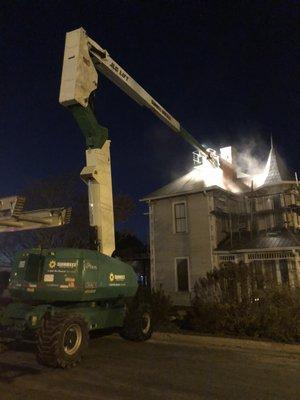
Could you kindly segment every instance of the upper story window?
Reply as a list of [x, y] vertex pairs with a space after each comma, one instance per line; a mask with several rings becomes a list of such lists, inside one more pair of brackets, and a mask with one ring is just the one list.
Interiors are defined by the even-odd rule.
[[275, 209], [280, 209], [281, 207], [281, 196], [282, 195], [278, 194], [274, 196], [273, 197], [273, 201], [274, 209], [277, 210]]
[[179, 202], [173, 204], [174, 210], [174, 227], [175, 233], [178, 233], [187, 232], [187, 219], [186, 202]]

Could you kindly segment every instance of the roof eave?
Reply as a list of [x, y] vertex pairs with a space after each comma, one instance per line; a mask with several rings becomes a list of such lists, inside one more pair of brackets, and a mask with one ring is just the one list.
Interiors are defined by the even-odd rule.
[[263, 252], [272, 251], [279, 251], [292, 250], [296, 250], [294, 249], [300, 250], [300, 246], [290, 246], [286, 247], [280, 247], [260, 248], [247, 248], [235, 250], [236, 249], [226, 250], [214, 250], [213, 253], [217, 255], [221, 253], [224, 254], [224, 253], [228, 254], [232, 254], [248, 252], [258, 252], [265, 251]]
[[279, 185], [286, 184], [296, 184], [298, 183], [294, 180], [282, 180], [282, 181], [275, 183], [264, 184], [254, 189], [254, 191], [260, 190], [261, 188], [265, 188]]
[[216, 185], [208, 187], [202, 189], [192, 190], [194, 191], [179, 192], [170, 194], [154, 196], [146, 197], [139, 200], [139, 201], [144, 202], [154, 200], [162, 199], [167, 198], [176, 197], [184, 195], [200, 193], [204, 193], [208, 191], [215, 190], [220, 190], [226, 193], [228, 193], [232, 194], [232, 193]]

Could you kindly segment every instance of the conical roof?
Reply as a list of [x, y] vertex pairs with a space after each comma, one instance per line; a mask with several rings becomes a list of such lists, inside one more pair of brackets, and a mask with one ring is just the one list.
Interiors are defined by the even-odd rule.
[[289, 181], [293, 180], [292, 174], [290, 172], [281, 158], [278, 154], [275, 148], [271, 142], [271, 147], [266, 166], [265, 174], [266, 176], [264, 183], [264, 185], [269, 185], [281, 183], [284, 181]]

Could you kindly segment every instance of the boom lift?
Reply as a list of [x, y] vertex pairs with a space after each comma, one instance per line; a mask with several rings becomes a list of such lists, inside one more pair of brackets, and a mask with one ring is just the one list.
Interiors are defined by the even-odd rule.
[[59, 101], [71, 111], [86, 138], [86, 164], [81, 173], [81, 177], [88, 185], [90, 213], [90, 223], [96, 230], [98, 251], [79, 249], [31, 249], [19, 252], [16, 256], [13, 264], [9, 288], [13, 302], [0, 310], [0, 335], [6, 340], [30, 338], [37, 342], [37, 358], [40, 363], [50, 366], [63, 368], [75, 365], [80, 359], [86, 348], [90, 331], [101, 329], [117, 329], [123, 338], [135, 341], [143, 341], [149, 339], [152, 333], [151, 308], [137, 297], [137, 278], [131, 266], [110, 256], [114, 249], [114, 230], [110, 154], [110, 143], [107, 129], [99, 125], [93, 111], [91, 98], [98, 85], [98, 71], [111, 80], [127, 94], [141, 105], [147, 107], [174, 131], [195, 147], [202, 156], [208, 158], [214, 166], [218, 167], [218, 159], [187, 132], [174, 117], [155, 100], [124, 70], [114, 61], [104, 49], [87, 36], [84, 30], [80, 29], [67, 33]]
[[114, 227], [110, 159], [108, 133], [107, 129], [99, 125], [96, 118], [91, 105], [91, 97], [98, 86], [98, 72], [104, 75], [140, 105], [149, 109], [176, 133], [193, 146], [201, 156], [209, 159], [214, 166], [218, 168], [218, 158], [195, 139], [192, 135], [187, 132], [175, 118], [144, 89], [116, 62], [110, 57], [109, 53], [87, 35], [83, 28], [66, 33], [65, 49], [60, 92], [59, 102], [70, 110], [86, 138], [86, 152], [87, 166], [81, 171], [81, 176], [89, 186], [90, 219], [91, 225], [95, 227], [98, 240], [98, 250], [104, 254], [111, 255], [114, 249]]

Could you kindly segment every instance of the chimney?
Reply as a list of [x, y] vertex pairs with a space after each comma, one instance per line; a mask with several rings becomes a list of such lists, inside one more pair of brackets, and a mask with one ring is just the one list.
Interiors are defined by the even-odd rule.
[[220, 148], [220, 157], [224, 160], [232, 165], [234, 169], [237, 165], [237, 151], [235, 147], [231, 146], [227, 146], [227, 147]]
[[230, 146], [220, 148], [220, 165], [223, 171], [223, 175], [225, 179], [228, 179], [234, 182], [237, 178], [237, 173], [236, 169], [237, 165], [237, 151], [234, 147]]

